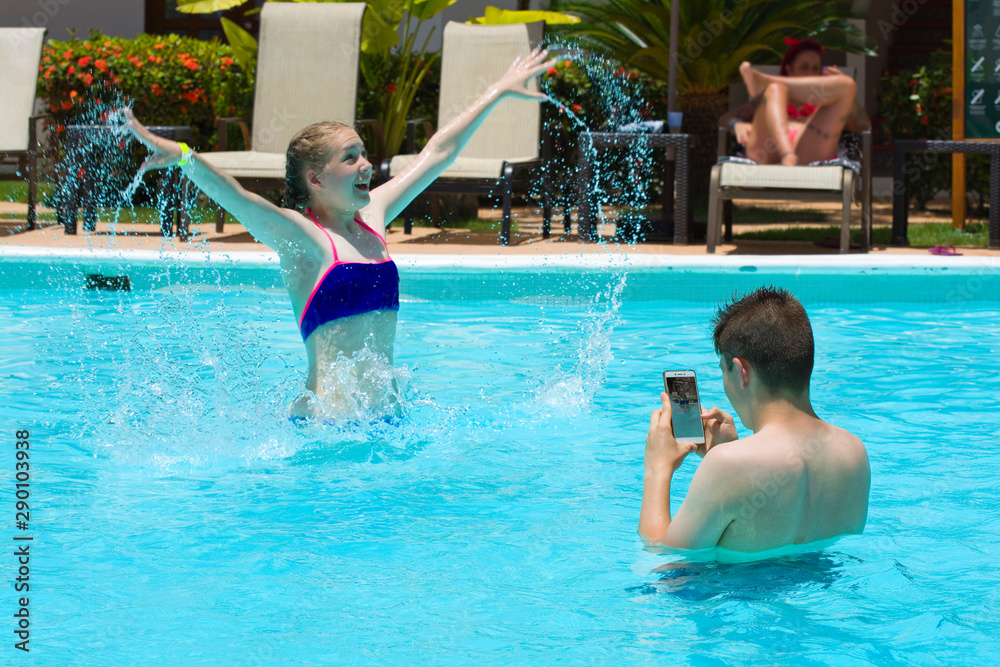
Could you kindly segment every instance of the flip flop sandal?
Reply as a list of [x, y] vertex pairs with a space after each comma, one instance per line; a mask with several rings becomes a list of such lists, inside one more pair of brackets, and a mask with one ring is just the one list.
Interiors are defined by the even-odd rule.
[[960, 256], [962, 253], [957, 252], [955, 246], [948, 244], [937, 244], [928, 250], [928, 252], [935, 255], [950, 256]]

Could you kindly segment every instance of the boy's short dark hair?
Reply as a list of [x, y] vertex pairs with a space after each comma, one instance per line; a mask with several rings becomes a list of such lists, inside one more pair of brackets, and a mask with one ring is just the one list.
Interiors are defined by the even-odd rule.
[[788, 390], [798, 393], [807, 391], [814, 362], [814, 341], [810, 323], [803, 305], [786, 290], [767, 286], [720, 306], [713, 320], [715, 350], [731, 370], [734, 357], [746, 359], [759, 376], [765, 386], [772, 390]]

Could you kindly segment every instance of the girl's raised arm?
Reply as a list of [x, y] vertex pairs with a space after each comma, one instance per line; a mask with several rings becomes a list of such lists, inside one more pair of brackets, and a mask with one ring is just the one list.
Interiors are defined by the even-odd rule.
[[256, 239], [277, 251], [298, 247], [307, 237], [310, 229], [305, 218], [295, 211], [278, 207], [256, 194], [246, 190], [232, 177], [222, 172], [204, 160], [200, 160], [186, 146], [153, 134], [135, 119], [130, 109], [124, 109], [124, 113], [128, 128], [135, 138], [152, 152], [140, 167], [141, 172], [181, 165], [184, 175], [208, 196], [232, 214]]
[[547, 96], [540, 92], [529, 92], [526, 87], [527, 82], [552, 66], [556, 60], [546, 61], [547, 51], [535, 49], [528, 57], [515, 60], [506, 73], [477, 100], [432, 136], [417, 158], [397, 175], [371, 192], [371, 202], [367, 208], [372, 214], [371, 221], [386, 224], [400, 215], [407, 205], [445, 171], [452, 163], [494, 107], [502, 100], [508, 97], [545, 100]]

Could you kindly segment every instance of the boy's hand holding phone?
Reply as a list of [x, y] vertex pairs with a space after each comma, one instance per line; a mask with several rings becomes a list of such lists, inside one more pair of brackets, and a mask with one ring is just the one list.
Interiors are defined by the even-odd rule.
[[738, 435], [732, 415], [714, 406], [709, 411], [702, 410], [701, 417], [704, 427], [705, 443], [698, 446], [697, 452], [700, 457], [704, 457], [708, 450], [718, 444], [738, 440]]
[[662, 407], [652, 413], [650, 426], [646, 439], [644, 462], [645, 471], [647, 475], [671, 477], [689, 453], [695, 451], [698, 446], [692, 443], [680, 444], [674, 436], [671, 420], [672, 416], [670, 400], [664, 391], [660, 396]]

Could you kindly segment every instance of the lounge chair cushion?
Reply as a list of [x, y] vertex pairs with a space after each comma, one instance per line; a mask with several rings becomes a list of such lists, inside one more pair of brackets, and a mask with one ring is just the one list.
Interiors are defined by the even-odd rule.
[[45, 32], [45, 28], [1, 28], [0, 33], [0, 152], [18, 152], [29, 150], [29, 119], [33, 112], [41, 51]]
[[840, 166], [796, 166], [743, 164], [732, 162], [727, 162], [722, 165], [719, 182], [722, 187], [759, 189], [764, 188], [839, 191], [843, 188], [843, 175], [844, 169]]
[[[513, 164], [535, 160], [537, 156], [531, 156], [507, 159], [476, 158], [460, 157], [448, 169], [443, 172], [439, 178], [446, 179], [499, 179], [502, 175], [502, 168], [505, 161]], [[398, 174], [418, 156], [415, 155], [397, 155], [392, 158], [391, 165], [391, 174]]]
[[285, 178], [285, 153], [269, 153], [254, 151], [228, 151], [220, 152], [199, 153], [198, 157], [236, 178]]

